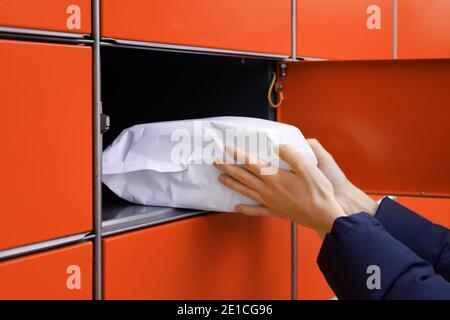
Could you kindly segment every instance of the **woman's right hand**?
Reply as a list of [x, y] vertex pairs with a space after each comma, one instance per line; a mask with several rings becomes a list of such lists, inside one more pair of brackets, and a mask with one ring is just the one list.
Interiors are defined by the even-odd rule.
[[216, 162], [216, 167], [225, 172], [218, 178], [224, 185], [259, 203], [259, 205], [250, 205], [240, 204], [235, 207], [235, 211], [249, 215], [268, 215], [288, 219], [309, 228], [316, 230], [321, 237], [325, 234], [330, 232], [336, 219], [345, 216], [344, 210], [340, 206], [336, 200], [332, 185], [321, 171], [309, 161], [307, 157], [289, 145], [280, 145], [278, 150], [279, 157], [291, 166], [291, 170], [276, 168], [262, 162], [252, 156], [240, 150], [232, 148], [227, 148], [227, 152], [242, 165]]
[[375, 216], [378, 207], [377, 203], [361, 190], [355, 186], [349, 181], [344, 173], [337, 164], [331, 154], [322, 146], [318, 140], [314, 139], [307, 139], [307, 141], [313, 150], [318, 161], [318, 167], [331, 183], [333, 187], [336, 199], [347, 215], [351, 215], [363, 211]]

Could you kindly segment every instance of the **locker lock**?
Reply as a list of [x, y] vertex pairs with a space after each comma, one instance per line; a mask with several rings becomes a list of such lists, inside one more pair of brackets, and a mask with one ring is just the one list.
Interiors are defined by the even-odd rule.
[[286, 72], [287, 66], [285, 63], [281, 63], [279, 66], [281, 79], [285, 79], [287, 75], [287, 70]]
[[100, 123], [100, 131], [102, 134], [109, 130], [110, 124], [110, 118], [109, 116], [105, 114], [101, 114]]

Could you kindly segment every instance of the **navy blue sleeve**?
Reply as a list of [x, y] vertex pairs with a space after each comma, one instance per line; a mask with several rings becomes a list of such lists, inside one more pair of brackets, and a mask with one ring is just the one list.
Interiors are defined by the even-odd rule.
[[[399, 241], [389, 234], [379, 221], [367, 213], [359, 213], [348, 217], [343, 217], [336, 219], [331, 232], [326, 235], [317, 260], [319, 267], [336, 295], [340, 299], [450, 299], [450, 284], [440, 275], [436, 274], [431, 264], [420, 257]], [[374, 282], [374, 275], [379, 281]], [[374, 272], [374, 268], [379, 270]]]
[[388, 198], [384, 198], [380, 204], [375, 217], [393, 237], [404, 244], [422, 258], [430, 263], [434, 268], [436, 273], [440, 274], [448, 281], [450, 281], [450, 231], [444, 227], [433, 223], [394, 201]]

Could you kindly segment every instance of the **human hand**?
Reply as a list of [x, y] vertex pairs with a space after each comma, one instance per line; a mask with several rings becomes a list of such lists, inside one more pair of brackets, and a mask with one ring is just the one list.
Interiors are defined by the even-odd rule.
[[337, 164], [331, 154], [325, 150], [325, 148], [315, 139], [307, 139], [307, 141], [313, 150], [318, 161], [318, 167], [332, 184], [337, 201], [344, 210], [347, 215], [351, 215], [363, 211], [373, 215], [377, 212], [378, 204], [362, 191], [351, 183]]
[[250, 215], [271, 215], [288, 219], [315, 230], [321, 235], [330, 232], [334, 222], [338, 217], [345, 216], [344, 210], [339, 205], [334, 195], [333, 186], [323, 173], [304, 156], [289, 145], [280, 145], [278, 151], [279, 157], [291, 166], [292, 170], [276, 169], [274, 174], [262, 176], [261, 172], [269, 172], [269, 165], [262, 163], [251, 156], [239, 150], [228, 148], [227, 150], [235, 159], [241, 159], [245, 160], [243, 165], [215, 163], [216, 167], [225, 172], [218, 179], [228, 187], [254, 200], [261, 204], [252, 206], [240, 204], [235, 207], [235, 211]]

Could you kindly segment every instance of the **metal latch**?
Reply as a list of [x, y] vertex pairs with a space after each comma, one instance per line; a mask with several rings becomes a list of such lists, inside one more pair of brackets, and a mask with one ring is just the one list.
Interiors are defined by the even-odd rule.
[[287, 64], [285, 63], [281, 63], [279, 66], [281, 79], [285, 79], [287, 75]]
[[102, 113], [101, 115], [100, 122], [100, 131], [102, 134], [109, 130], [110, 124], [110, 117], [107, 115]]

